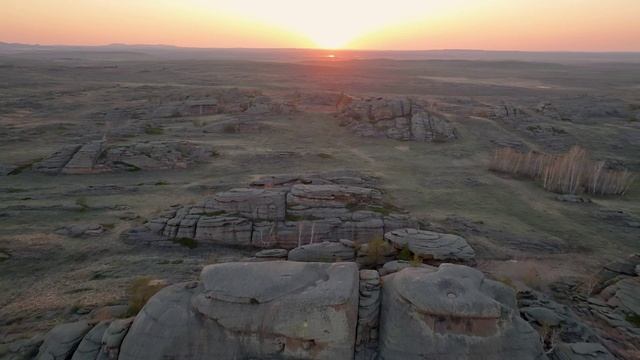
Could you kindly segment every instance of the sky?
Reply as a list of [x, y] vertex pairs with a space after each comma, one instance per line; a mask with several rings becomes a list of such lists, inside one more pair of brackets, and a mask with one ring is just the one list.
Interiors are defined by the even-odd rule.
[[0, 41], [52, 45], [101, 45], [114, 43], [137, 44], [161, 44], [194, 47], [301, 48], [406, 50], [461, 49], [543, 51], [640, 51], [640, 0], [346, 0], [44, 0], [1, 0], [0, 5]]

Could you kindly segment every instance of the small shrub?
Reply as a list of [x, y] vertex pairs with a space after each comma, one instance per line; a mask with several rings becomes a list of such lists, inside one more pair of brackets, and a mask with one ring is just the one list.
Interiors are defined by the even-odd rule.
[[145, 277], [141, 277], [133, 281], [128, 290], [129, 301], [128, 302], [129, 309], [128, 310], [128, 315], [133, 316], [139, 313], [139, 312], [153, 295], [166, 286], [164, 282]]
[[78, 211], [87, 211], [89, 208], [88, 202], [86, 198], [87, 197], [80, 197], [75, 200], [75, 204], [80, 207], [80, 210]]
[[144, 129], [145, 134], [150, 135], [161, 135], [164, 133], [164, 129], [161, 127], [155, 127], [148, 125], [149, 126], [145, 126]]
[[637, 328], [640, 328], [640, 315], [634, 313], [632, 314], [628, 314], [625, 316], [625, 320], [632, 325]]
[[406, 261], [410, 261], [413, 259], [413, 255], [409, 249], [409, 248], [406, 244], [401, 250], [398, 255], [398, 260]]
[[379, 264], [384, 263], [386, 255], [393, 251], [392, 245], [387, 242], [383, 239], [379, 238], [368, 242], [367, 247], [367, 258], [370, 263], [375, 264]]
[[223, 126], [223, 133], [229, 134], [233, 134], [237, 133], [239, 129], [238, 128], [236, 125], [232, 124], [228, 124]]
[[181, 237], [183, 238], [178, 238], [173, 240], [173, 242], [181, 245], [190, 249], [194, 249], [198, 247], [198, 243], [197, 240], [191, 238], [185, 237]]
[[409, 262], [412, 267], [418, 267], [422, 265], [423, 263], [423, 259], [419, 256], [414, 254], [412, 259]]

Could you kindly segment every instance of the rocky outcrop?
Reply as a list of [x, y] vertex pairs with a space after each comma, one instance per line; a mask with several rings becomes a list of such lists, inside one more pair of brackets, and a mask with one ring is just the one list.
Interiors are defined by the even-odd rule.
[[432, 110], [428, 110], [426, 106], [408, 98], [396, 99], [374, 98], [368, 98], [350, 101], [339, 110], [339, 115], [342, 119], [342, 125], [350, 129], [360, 136], [373, 137], [385, 137], [398, 140], [427, 141], [450, 141], [457, 137], [456, 131], [452, 124], [442, 115], [436, 113]]
[[386, 233], [384, 237], [388, 241], [398, 250], [406, 248], [413, 254], [424, 260], [441, 262], [445, 261], [454, 262], [470, 262], [474, 261], [475, 255], [474, 251], [464, 238], [456, 235], [439, 233], [428, 231], [413, 229], [400, 229]]
[[171, 286], [162, 290], [149, 301], [135, 320], [121, 347], [120, 356], [121, 360], [170, 358], [179, 359], [287, 358], [306, 359], [346, 359], [353, 356], [357, 320], [358, 288], [358, 271], [354, 263], [323, 264], [322, 263], [272, 262], [216, 264], [206, 267], [201, 273], [201, 282]]
[[568, 359], [572, 360], [589, 359], [614, 359], [615, 357], [603, 346], [603, 342], [591, 325], [581, 321], [569, 307], [558, 303], [544, 295], [533, 291], [526, 291], [518, 293], [518, 303], [522, 317], [541, 333], [544, 346], [552, 359]]
[[[162, 289], [150, 299], [135, 318], [101, 322], [92, 328], [86, 323], [61, 325], [52, 330], [40, 350], [40, 354], [57, 354], [42, 359], [121, 359], [352, 359], [363, 360], [386, 359], [543, 359], [544, 355], [539, 335], [528, 323], [518, 316], [514, 292], [502, 284], [486, 279], [481, 272], [462, 265], [444, 264], [438, 268], [427, 266], [405, 268], [382, 278], [376, 270], [360, 270], [354, 262], [327, 263], [283, 261], [254, 261], [209, 265], [202, 270], [199, 281], [177, 284]], [[574, 354], [608, 354], [586, 337], [582, 342], [567, 344]], [[526, 316], [536, 311], [528, 309]], [[537, 319], [552, 317], [537, 315]]]
[[372, 186], [372, 179], [363, 176], [359, 178], [353, 174], [332, 174], [323, 175], [297, 176], [273, 176], [256, 180], [251, 188], [239, 188], [218, 193], [193, 206], [176, 206], [141, 226], [123, 233], [124, 240], [133, 243], [165, 246], [187, 242], [191, 245], [224, 245], [292, 249], [303, 245], [337, 241], [343, 239], [363, 244], [383, 237], [383, 231], [417, 225], [417, 221], [394, 207], [382, 202], [382, 192]]
[[131, 144], [106, 146], [104, 141], [95, 141], [80, 145], [67, 146], [31, 166], [34, 171], [52, 174], [86, 174], [122, 170], [127, 171], [150, 170], [185, 168], [193, 164], [204, 161], [215, 154], [212, 150], [206, 147], [185, 141], [172, 141], [142, 142]]
[[380, 318], [379, 359], [540, 359], [544, 356], [539, 336], [518, 314], [515, 295], [511, 289], [497, 282], [486, 279], [482, 273], [466, 266], [443, 264], [436, 270], [421, 268], [408, 268], [383, 278], [381, 314]]

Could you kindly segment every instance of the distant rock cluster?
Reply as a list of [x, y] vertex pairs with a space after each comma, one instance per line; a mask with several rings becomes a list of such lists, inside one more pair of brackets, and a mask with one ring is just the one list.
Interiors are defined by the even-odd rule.
[[344, 101], [338, 113], [342, 120], [342, 124], [360, 136], [371, 137], [385, 137], [398, 140], [409, 141], [443, 142], [453, 140], [458, 136], [454, 125], [442, 115], [430, 110], [424, 105], [407, 98], [397, 99], [389, 99], [379, 98], [354, 99], [350, 101]]
[[33, 171], [51, 174], [86, 174], [122, 170], [131, 171], [184, 168], [192, 164], [206, 160], [215, 154], [211, 149], [188, 141], [161, 141], [139, 142], [131, 144], [107, 146], [104, 141], [94, 141], [83, 144], [67, 146], [59, 150], [42, 160], [35, 163], [31, 167]]

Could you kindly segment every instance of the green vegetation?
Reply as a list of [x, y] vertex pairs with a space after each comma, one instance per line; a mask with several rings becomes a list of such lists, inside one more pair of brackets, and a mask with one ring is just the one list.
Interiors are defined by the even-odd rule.
[[161, 127], [156, 127], [149, 125], [148, 125], [144, 127], [144, 130], [145, 134], [150, 135], [160, 135], [164, 134], [164, 129]]
[[80, 197], [75, 200], [75, 204], [80, 207], [79, 211], [83, 212], [89, 210], [90, 206], [88, 205], [88, 201], [86, 197]]
[[180, 238], [174, 239], [173, 242], [181, 245], [190, 249], [194, 249], [198, 247], [198, 243], [197, 240], [190, 238], [186, 237], [182, 237]]
[[128, 290], [129, 301], [128, 302], [129, 309], [128, 310], [128, 315], [131, 316], [137, 315], [150, 298], [167, 285], [162, 282], [153, 280], [147, 277], [142, 278], [139, 278], [133, 281]]
[[409, 250], [408, 245], [405, 245], [401, 250], [398, 255], [398, 260], [409, 261], [410, 261], [413, 259], [413, 255], [411, 251]]
[[640, 328], [640, 315], [638, 314], [632, 313], [634, 314], [628, 314], [625, 316], [625, 320], [637, 328]]

